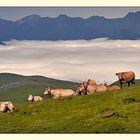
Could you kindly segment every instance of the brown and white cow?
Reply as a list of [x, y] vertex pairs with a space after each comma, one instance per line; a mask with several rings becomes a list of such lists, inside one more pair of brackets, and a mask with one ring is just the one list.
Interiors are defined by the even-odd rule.
[[129, 87], [131, 82], [131, 84], [135, 84], [134, 79], [135, 81], [135, 73], [132, 71], [129, 71], [125, 72], [119, 72], [115, 74], [119, 77], [118, 78], [122, 89], [123, 83], [125, 83], [123, 84], [128, 83], [128, 87]]

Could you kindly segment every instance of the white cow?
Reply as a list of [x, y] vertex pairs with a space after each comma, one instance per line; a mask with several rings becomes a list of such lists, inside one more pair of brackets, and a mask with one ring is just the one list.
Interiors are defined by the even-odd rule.
[[14, 110], [14, 106], [11, 101], [6, 101], [4, 102], [0, 102], [0, 112], [13, 112]]
[[42, 97], [38, 96], [29, 95], [28, 100], [29, 102], [33, 102], [42, 101], [44, 99]]
[[52, 98], [55, 99], [63, 97], [69, 97], [75, 95], [76, 95], [74, 91], [75, 90], [69, 89], [52, 89], [49, 87], [45, 89], [47, 90], [44, 92], [44, 95], [51, 95]]

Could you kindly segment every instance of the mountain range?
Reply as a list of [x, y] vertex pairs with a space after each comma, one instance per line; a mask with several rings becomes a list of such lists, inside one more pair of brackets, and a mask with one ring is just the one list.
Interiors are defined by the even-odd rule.
[[125, 17], [112, 19], [108, 19], [104, 17], [100, 16], [94, 16], [84, 19], [86, 18], [76, 17], [69, 17], [66, 15], [58, 15], [60, 16], [54, 18], [46, 17], [42, 17], [38, 15], [30, 15], [16, 21], [9, 21], [4, 19], [0, 19], [0, 44], [3, 44], [2, 41], [7, 41], [12, 39], [23, 40], [69, 40], [86, 39], [86, 40], [98, 38], [103, 38], [105, 37], [111, 39], [129, 39], [133, 40], [138, 39], [140, 38], [140, 12], [138, 11], [134, 13], [132, 12], [128, 13]]

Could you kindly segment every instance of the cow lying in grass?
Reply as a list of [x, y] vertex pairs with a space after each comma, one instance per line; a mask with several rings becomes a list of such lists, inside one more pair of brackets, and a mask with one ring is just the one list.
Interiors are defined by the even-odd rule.
[[80, 83], [76, 86], [75, 87], [75, 92], [79, 95], [87, 95], [87, 89], [86, 91], [87, 87], [87, 83], [85, 82], [81, 83]]
[[77, 85], [75, 88], [75, 90], [78, 95], [82, 95], [93, 94], [97, 92], [110, 91], [120, 90], [121, 88], [118, 86], [112, 85], [112, 86], [107, 84], [107, 82], [106, 82], [103, 84], [96, 84], [96, 82], [94, 80], [88, 79], [88, 81], [82, 83]]
[[108, 92], [109, 91], [121, 90], [122, 89], [118, 86], [112, 85], [108, 85], [106, 81], [104, 84], [107, 88]]
[[44, 95], [49, 95], [54, 99], [66, 97], [70, 97], [74, 95], [75, 95], [75, 94], [74, 90], [70, 89], [52, 89], [50, 87], [46, 88], [46, 91], [44, 93]]
[[6, 101], [4, 102], [0, 102], [0, 112], [13, 112], [14, 110], [14, 106], [11, 101]]
[[30, 103], [40, 101], [44, 100], [43, 99], [42, 97], [38, 96], [29, 95], [28, 100]]
[[96, 86], [95, 92], [100, 92], [107, 91], [107, 87], [101, 84], [97, 85]]
[[77, 85], [75, 89], [77, 90], [75, 90], [77, 94], [82, 95], [81, 93], [84, 93], [84, 95], [90, 94], [94, 94], [96, 92], [100, 92], [107, 91], [107, 87], [103, 85], [97, 85], [95, 81], [90, 79], [89, 78], [87, 82], [83, 82], [83, 83]]

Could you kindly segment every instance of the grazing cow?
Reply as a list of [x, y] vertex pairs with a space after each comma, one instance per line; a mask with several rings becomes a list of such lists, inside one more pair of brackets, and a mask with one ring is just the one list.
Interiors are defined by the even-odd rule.
[[45, 89], [47, 90], [44, 92], [44, 95], [49, 95], [54, 99], [60, 98], [63, 97], [69, 97], [75, 95], [76, 95], [74, 91], [75, 90], [69, 89], [52, 89], [49, 87]]
[[106, 86], [108, 91], [120, 90], [121, 88], [118, 86], [112, 85], [112, 86], [107, 84], [106, 82], [104, 85], [105, 86]]
[[7, 101], [5, 102], [0, 102], [0, 112], [13, 112], [14, 110], [14, 106], [11, 101]]
[[134, 79], [135, 81], [135, 73], [133, 71], [129, 71], [127, 72], [120, 72], [115, 74], [119, 77], [118, 78], [122, 89], [123, 82], [124, 83], [128, 83], [128, 88], [130, 85], [130, 83], [135, 84]]
[[42, 97], [38, 96], [29, 95], [28, 100], [30, 103], [40, 101], [44, 100], [43, 99]]
[[87, 82], [85, 82], [78, 84], [75, 88], [75, 92], [79, 95], [87, 95], [87, 89], [86, 91], [87, 87]]

